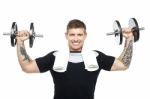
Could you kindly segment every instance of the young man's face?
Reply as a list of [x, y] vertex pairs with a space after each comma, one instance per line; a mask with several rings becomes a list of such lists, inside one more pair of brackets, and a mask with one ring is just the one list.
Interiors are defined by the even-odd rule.
[[85, 38], [86, 40], [87, 33], [86, 33], [84, 28], [71, 28], [73, 29], [69, 29], [66, 33], [65, 32], [66, 38], [68, 41], [68, 43], [70, 51], [81, 51], [84, 43]]

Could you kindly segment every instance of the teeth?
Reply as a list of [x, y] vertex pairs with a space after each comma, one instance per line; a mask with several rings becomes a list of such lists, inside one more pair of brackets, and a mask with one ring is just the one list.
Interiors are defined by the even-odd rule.
[[73, 43], [73, 45], [78, 45], [80, 43]]

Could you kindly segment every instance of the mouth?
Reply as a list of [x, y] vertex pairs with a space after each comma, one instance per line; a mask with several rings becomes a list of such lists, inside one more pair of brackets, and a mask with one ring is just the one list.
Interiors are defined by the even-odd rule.
[[81, 43], [77, 42], [72, 42], [72, 44], [75, 46], [77, 46]]

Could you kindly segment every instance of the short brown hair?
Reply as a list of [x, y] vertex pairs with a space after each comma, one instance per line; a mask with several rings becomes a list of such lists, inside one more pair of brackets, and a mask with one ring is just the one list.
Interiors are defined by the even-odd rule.
[[67, 30], [73, 28], [84, 28], [86, 31], [86, 26], [84, 22], [80, 20], [76, 19], [72, 19], [74, 20], [70, 20], [67, 26]]

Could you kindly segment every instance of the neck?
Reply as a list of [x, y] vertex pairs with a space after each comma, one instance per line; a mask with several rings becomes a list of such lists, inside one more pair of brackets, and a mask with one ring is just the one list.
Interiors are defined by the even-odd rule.
[[70, 51], [70, 53], [81, 53], [81, 51]]

